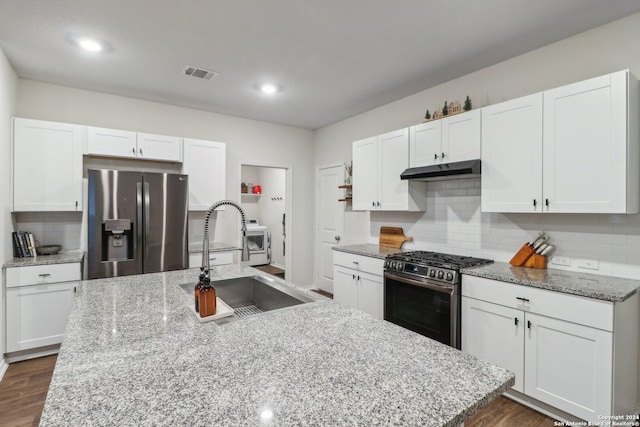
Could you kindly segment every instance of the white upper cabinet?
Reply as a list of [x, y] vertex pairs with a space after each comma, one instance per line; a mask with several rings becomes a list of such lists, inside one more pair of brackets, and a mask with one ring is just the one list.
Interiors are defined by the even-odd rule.
[[215, 202], [225, 199], [225, 189], [226, 147], [224, 143], [203, 140], [183, 138], [183, 145], [184, 149], [182, 173], [189, 175], [189, 210], [198, 211], [206, 211]]
[[88, 131], [87, 148], [88, 154], [93, 155], [122, 157], [137, 158], [137, 146], [136, 133], [128, 131], [93, 127], [88, 127]]
[[137, 139], [138, 157], [142, 159], [182, 162], [182, 153], [180, 141], [180, 138], [171, 136], [158, 135], [142, 133], [137, 133]]
[[379, 162], [378, 143], [377, 136], [354, 142], [353, 145], [353, 179], [352, 210], [375, 210], [378, 199], [378, 166]]
[[543, 95], [540, 93], [482, 108], [482, 146], [481, 159], [482, 163], [481, 184], [482, 191], [481, 200], [482, 212], [542, 212], [542, 111]]
[[180, 138], [176, 137], [141, 133], [104, 128], [88, 127], [88, 133], [87, 150], [89, 155], [93, 155], [113, 157], [135, 158], [143, 160], [153, 160], [177, 162], [182, 162]]
[[543, 171], [545, 212], [638, 213], [639, 154], [638, 111], [638, 81], [627, 71], [621, 71], [544, 92]]
[[410, 167], [426, 166], [435, 164], [456, 162], [466, 160], [472, 160], [480, 158], [481, 136], [481, 110], [474, 110], [410, 127]]
[[426, 210], [426, 187], [424, 182], [401, 180], [400, 175], [409, 166], [409, 132], [406, 128], [359, 141], [353, 142], [353, 195], [352, 204], [353, 210], [376, 210], [415, 211]]
[[82, 126], [70, 124], [15, 118], [13, 124], [13, 211], [82, 211]]
[[625, 70], [484, 108], [482, 112], [482, 211], [487, 212], [553, 212], [576, 213], [638, 213], [640, 174], [640, 134], [638, 130], [639, 99], [637, 80]]

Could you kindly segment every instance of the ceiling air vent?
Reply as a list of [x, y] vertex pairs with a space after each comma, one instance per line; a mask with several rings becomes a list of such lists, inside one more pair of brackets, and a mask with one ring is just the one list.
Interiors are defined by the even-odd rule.
[[219, 73], [212, 71], [192, 66], [186, 66], [183, 71], [184, 75], [190, 76], [201, 79], [210, 80]]

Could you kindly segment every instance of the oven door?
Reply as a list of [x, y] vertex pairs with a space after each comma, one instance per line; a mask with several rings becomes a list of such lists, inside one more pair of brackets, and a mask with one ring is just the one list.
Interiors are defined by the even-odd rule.
[[420, 278], [411, 278], [395, 273], [384, 272], [384, 319], [388, 321], [450, 346], [460, 349], [460, 331], [459, 308], [460, 304], [459, 285], [443, 284]]

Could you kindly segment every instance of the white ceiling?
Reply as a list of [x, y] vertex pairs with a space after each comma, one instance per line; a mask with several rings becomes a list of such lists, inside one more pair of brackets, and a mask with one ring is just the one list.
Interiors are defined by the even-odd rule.
[[[300, 127], [316, 129], [597, 26], [640, 11], [640, 0], [625, 0], [249, 0], [0, 0], [0, 45], [20, 77]], [[106, 51], [95, 55], [78, 49], [72, 40], [78, 35], [89, 35], [108, 43]], [[221, 73], [208, 82], [180, 74], [187, 64], [201, 67]], [[268, 98], [254, 89], [254, 84], [273, 79], [283, 86], [283, 92]]]

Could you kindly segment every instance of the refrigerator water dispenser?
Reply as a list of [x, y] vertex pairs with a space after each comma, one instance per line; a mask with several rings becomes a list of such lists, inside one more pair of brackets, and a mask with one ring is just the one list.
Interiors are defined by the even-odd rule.
[[102, 261], [114, 261], [134, 259], [133, 242], [133, 233], [131, 220], [127, 219], [106, 219], [102, 225]]

